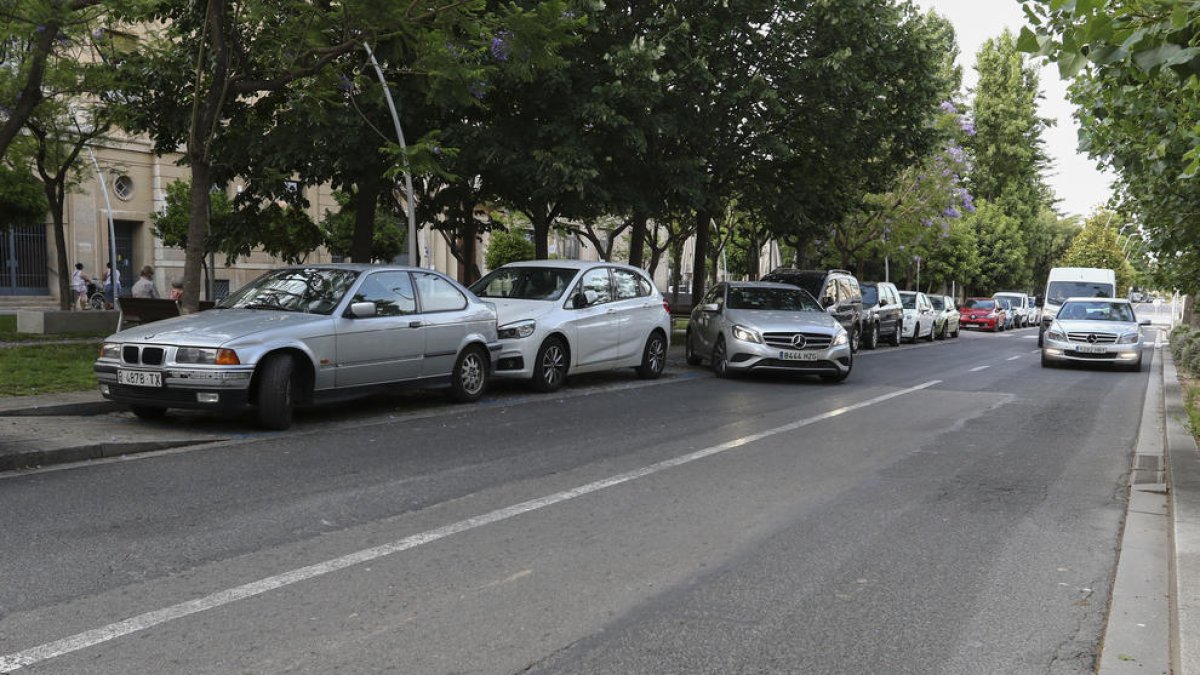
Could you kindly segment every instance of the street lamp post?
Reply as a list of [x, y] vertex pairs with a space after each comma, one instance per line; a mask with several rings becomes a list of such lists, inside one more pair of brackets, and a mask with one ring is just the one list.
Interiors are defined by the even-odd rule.
[[117, 273], [118, 267], [116, 258], [115, 227], [107, 185], [97, 159], [90, 145], [85, 145], [97, 175], [97, 179], [100, 185], [104, 199], [107, 217], [109, 233], [109, 261], [110, 267], [109, 279], [112, 284], [114, 306], [118, 302], [117, 293]]
[[383, 73], [369, 45], [364, 41], [363, 45], [380, 82], [393, 120], [398, 139], [403, 155], [408, 223], [408, 245], [409, 265], [418, 266], [418, 251], [416, 231], [415, 208], [412, 179], [407, 152], [407, 148], [399, 117], [390, 90]]

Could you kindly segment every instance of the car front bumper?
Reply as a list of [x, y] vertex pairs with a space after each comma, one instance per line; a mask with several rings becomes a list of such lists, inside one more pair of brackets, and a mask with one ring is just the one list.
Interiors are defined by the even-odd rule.
[[[126, 404], [158, 407], [220, 410], [240, 409], [248, 405], [254, 366], [211, 368], [194, 368], [171, 366], [156, 368], [145, 367], [125, 368], [114, 361], [98, 360], [93, 367], [102, 395], [107, 399]], [[118, 372], [124, 370], [159, 374], [162, 386], [143, 386], [120, 383]]]
[[744, 373], [755, 371], [769, 371], [811, 374], [843, 374], [850, 371], [852, 365], [850, 344], [837, 345], [822, 349], [783, 349], [763, 344], [746, 342], [734, 339], [728, 343], [727, 368], [729, 372]]
[[1131, 363], [1139, 360], [1142, 355], [1143, 343], [1127, 344], [1118, 344], [1114, 343], [1091, 345], [1093, 344], [1053, 340], [1045, 336], [1042, 351], [1043, 359], [1048, 362], [1063, 363], [1067, 362], [1084, 363]]
[[965, 328], [979, 328], [989, 330], [994, 330], [997, 328], [998, 318], [974, 317], [960, 317], [960, 327]]

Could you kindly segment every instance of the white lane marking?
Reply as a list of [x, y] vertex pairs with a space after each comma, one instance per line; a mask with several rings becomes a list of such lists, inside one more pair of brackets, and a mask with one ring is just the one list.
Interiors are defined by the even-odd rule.
[[1019, 355], [1015, 355], [1013, 356], [1008, 358], [1007, 361], [1012, 361], [1021, 358], [1021, 356]]
[[228, 589], [34, 647], [0, 657], [0, 673], [10, 673], [26, 666], [61, 656], [194, 614], [210, 610], [274, 590], [417, 547], [454, 535], [541, 509], [737, 448], [774, 436], [940, 384], [941, 380], [931, 381], [870, 399], [706, 448], [564, 491], [513, 505], [374, 547]]
[[1034, 335], [1027, 335], [1021, 336], [1023, 340], [1024, 339], [1037, 339], [1038, 337], [1036, 334]]
[[988, 365], [983, 365], [985, 366], [981, 366], [970, 369], [970, 372], [977, 372], [991, 367]]

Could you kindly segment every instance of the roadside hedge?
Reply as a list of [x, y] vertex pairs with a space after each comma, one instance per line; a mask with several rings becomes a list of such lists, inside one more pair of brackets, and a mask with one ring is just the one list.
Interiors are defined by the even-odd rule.
[[1182, 367], [1193, 375], [1200, 375], [1200, 330], [1193, 329], [1185, 325], [1181, 325], [1174, 330], [1169, 338], [1173, 357], [1177, 367]]

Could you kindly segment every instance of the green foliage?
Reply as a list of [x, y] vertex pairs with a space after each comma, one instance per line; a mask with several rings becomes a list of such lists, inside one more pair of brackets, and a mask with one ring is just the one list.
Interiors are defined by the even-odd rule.
[[1184, 325], [1180, 325], [1170, 334], [1170, 344], [1172, 351], [1172, 355], [1177, 366], [1187, 371], [1194, 377], [1200, 377], [1200, 330], [1196, 330]]
[[[355, 214], [350, 196], [343, 192], [335, 192], [334, 197], [341, 208], [336, 212], [326, 211], [320, 224], [325, 240], [325, 245], [333, 255], [349, 257], [355, 226]], [[395, 214], [385, 209], [376, 209], [372, 245], [372, 261], [389, 262], [406, 252], [407, 223]]]
[[1071, 267], [1091, 267], [1115, 270], [1117, 280], [1117, 296], [1125, 294], [1133, 283], [1134, 270], [1127, 260], [1118, 242], [1117, 229], [1112, 226], [1112, 213], [1104, 211], [1099, 211], [1090, 217], [1083, 228], [1074, 239], [1060, 262], [1060, 266]]
[[0, 163], [0, 232], [10, 226], [22, 226], [42, 223], [47, 211], [46, 195], [27, 167], [13, 168]]
[[99, 340], [81, 344], [33, 344], [25, 346], [5, 348], [3, 355], [5, 367], [4, 378], [0, 380], [0, 396], [27, 396], [69, 391], [94, 390], [96, 383], [93, 365], [98, 353]]
[[979, 271], [972, 285], [978, 294], [989, 294], [1000, 291], [1021, 289], [1023, 263], [1027, 254], [1019, 222], [994, 203], [983, 201], [978, 204], [976, 212], [966, 218], [974, 230], [978, 247]]
[[1200, 44], [1200, 3], [1195, 0], [1160, 0], [1134, 3], [1062, 2], [1055, 0], [1025, 0], [1024, 5], [1032, 26], [1023, 30], [1019, 47], [1058, 62], [1061, 72], [1076, 78], [1070, 92], [1081, 127], [1081, 148], [1119, 175], [1116, 186], [1118, 207], [1127, 217], [1136, 215], [1159, 264], [1153, 275], [1162, 283], [1192, 293], [1200, 290], [1200, 190], [1195, 179], [1200, 173]]
[[534, 259], [535, 255], [534, 244], [520, 231], [513, 231], [497, 229], [491, 232], [485, 258], [485, 262], [488, 269], [495, 269], [507, 263]]

